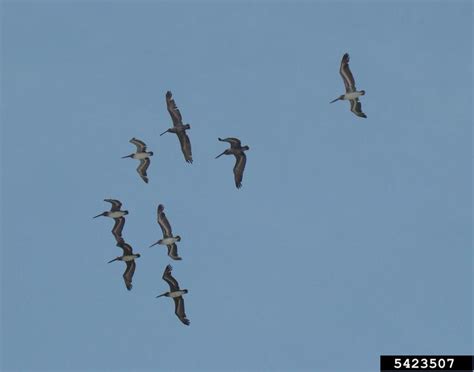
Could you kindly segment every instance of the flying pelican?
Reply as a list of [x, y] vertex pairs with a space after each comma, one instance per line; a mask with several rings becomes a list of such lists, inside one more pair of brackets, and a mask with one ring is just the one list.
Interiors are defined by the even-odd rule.
[[171, 275], [172, 267], [171, 265], [167, 265], [163, 274], [162, 279], [168, 283], [170, 287], [170, 291], [157, 296], [155, 297], [158, 298], [164, 296], [173, 298], [175, 305], [175, 313], [182, 323], [186, 325], [190, 325], [190, 321], [187, 318], [185, 313], [184, 302], [182, 295], [188, 293], [188, 290], [186, 289], [181, 290], [178, 283], [175, 278]]
[[132, 158], [140, 161], [140, 163], [136, 170], [145, 183], [148, 183], [147, 170], [150, 163], [150, 157], [153, 156], [153, 152], [146, 152], [147, 148], [146, 144], [142, 141], [133, 137], [129, 142], [136, 145], [137, 149], [135, 153], [122, 157], [122, 158]]
[[359, 101], [359, 96], [365, 95], [365, 90], [358, 91], [356, 90], [355, 81], [353, 76], [349, 67], [349, 54], [345, 53], [341, 61], [340, 70], [340, 74], [344, 82], [346, 93], [342, 95], [330, 102], [331, 103], [335, 102], [339, 100], [350, 100], [351, 110], [355, 115], [365, 118], [368, 116], [362, 112], [361, 105]]
[[124, 216], [130, 213], [126, 210], [122, 211], [120, 209], [122, 205], [122, 204], [119, 200], [111, 199], [105, 199], [103, 200], [112, 204], [111, 209], [110, 211], [106, 211], [98, 215], [93, 217], [94, 218], [101, 217], [99, 216], [104, 216], [116, 219]]
[[163, 235], [163, 239], [159, 240], [150, 246], [150, 248], [158, 244], [161, 245], [166, 245], [168, 249], [168, 256], [174, 260], [181, 260], [182, 258], [178, 256], [178, 254], [176, 242], [179, 242], [182, 238], [178, 235], [173, 237], [172, 229], [168, 220], [164, 212], [164, 207], [161, 203], [157, 209], [157, 221], [160, 226], [162, 230]]
[[126, 263], [126, 269], [123, 275], [124, 281], [127, 289], [130, 290], [132, 289], [132, 280], [135, 270], [136, 266], [135, 259], [140, 257], [140, 254], [134, 254], [131, 246], [123, 241], [123, 242], [115, 244], [122, 248], [124, 253], [122, 256], [119, 256], [112, 260], [107, 263], [110, 263], [116, 261], [122, 261]]
[[246, 156], [244, 151], [249, 150], [249, 146], [241, 146], [241, 142], [239, 139], [230, 137], [232, 138], [226, 138], [224, 139], [218, 138], [219, 141], [228, 142], [232, 146], [226, 150], [216, 157], [216, 159], [223, 155], [234, 155], [236, 159], [235, 165], [233, 169], [234, 174], [235, 184], [237, 188], [242, 188], [242, 183], [243, 174], [246, 163]]
[[161, 136], [166, 133], [174, 133], [178, 136], [183, 154], [186, 162], [191, 163], [193, 162], [192, 156], [191, 145], [190, 140], [185, 131], [190, 128], [190, 125], [188, 124], [183, 125], [182, 118], [181, 114], [174, 100], [170, 91], [167, 91], [166, 96], [166, 102], [168, 111], [172, 119], [173, 123], [173, 127], [168, 129], [164, 132], [159, 135]]

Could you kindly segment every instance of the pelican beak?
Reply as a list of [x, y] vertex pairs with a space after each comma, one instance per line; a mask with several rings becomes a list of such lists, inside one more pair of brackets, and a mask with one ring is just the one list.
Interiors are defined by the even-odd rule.
[[134, 155], [132, 154], [129, 155], [121, 157], [122, 159], [126, 158], [130, 158]]
[[330, 102], [331, 103], [333, 103], [341, 99], [339, 96], [338, 98], [337, 98]]
[[168, 132], [168, 130], [166, 130], [166, 131], [160, 134], [160, 136], [161, 136]]
[[108, 262], [109, 263], [113, 262], [118, 260], [118, 258], [116, 258]]
[[158, 244], [159, 241], [157, 241], [157, 242], [153, 244], [150, 246], [148, 247], [150, 248]]
[[223, 152], [219, 155], [214, 158], [216, 159], [225, 154], [225, 151]]
[[157, 298], [161, 297], [165, 295], [165, 293], [162, 294], [155, 297]]
[[95, 218], [105, 215], [102, 213], [98, 215], [93, 217], [94, 218]]

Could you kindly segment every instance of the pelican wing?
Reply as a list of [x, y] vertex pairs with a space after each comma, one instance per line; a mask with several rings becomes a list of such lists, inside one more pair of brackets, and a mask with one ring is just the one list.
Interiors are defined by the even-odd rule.
[[356, 91], [355, 82], [354, 78], [349, 67], [349, 62], [350, 58], [348, 53], [345, 53], [343, 57], [342, 58], [340, 68], [340, 74], [344, 82], [346, 93], [348, 93]]
[[120, 217], [115, 219], [115, 223], [113, 228], [111, 231], [115, 238], [118, 244], [119, 243], [124, 243], [124, 241], [122, 237], [122, 231], [125, 223], [125, 219], [124, 217]]
[[127, 289], [130, 290], [132, 289], [132, 279], [135, 271], [136, 265], [135, 260], [131, 260], [133, 261], [127, 261], [126, 264], [126, 269], [123, 275], [124, 281]]
[[182, 117], [180, 112], [176, 104], [174, 99], [172, 98], [172, 94], [169, 90], [166, 94], [166, 102], [168, 111], [172, 119], [174, 127], [179, 125], [182, 124]]
[[190, 140], [188, 136], [184, 130], [178, 132], [177, 135], [179, 139], [182, 151], [183, 154], [186, 161], [186, 162], [191, 163], [193, 162], [192, 155], [191, 145]]
[[138, 139], [134, 138], [132, 138], [129, 142], [137, 146], [137, 152], [145, 152], [147, 147], [145, 143], [142, 141]]
[[147, 170], [150, 164], [150, 158], [140, 159], [140, 163], [136, 170], [145, 183], [148, 183]]
[[240, 149], [241, 145], [241, 141], [239, 139], [231, 137], [223, 139], [219, 138], [218, 139], [218, 140], [224, 142], [228, 142], [231, 146], [232, 149]]
[[170, 288], [170, 292], [178, 291], [179, 289], [179, 285], [176, 279], [171, 275], [172, 267], [171, 265], [167, 265], [163, 274], [162, 279], [166, 281], [169, 284]]
[[112, 212], [117, 211], [119, 211], [122, 205], [122, 204], [119, 200], [111, 199], [105, 199], [103, 200], [112, 204], [111, 209]]
[[131, 255], [133, 254], [133, 250], [131, 246], [122, 239], [123, 240], [115, 245], [123, 249], [124, 255]]
[[367, 117], [365, 113], [363, 113], [361, 108], [361, 104], [358, 98], [350, 100], [351, 110], [354, 114], [360, 117], [366, 118]]
[[240, 153], [234, 154], [236, 159], [236, 161], [235, 165], [233, 169], [234, 174], [235, 184], [237, 188], [241, 188], [242, 186], [241, 182], [242, 182], [244, 170], [246, 163], [246, 156], [245, 154], [242, 150]]
[[187, 318], [185, 312], [184, 304], [184, 300], [182, 296], [177, 297], [173, 298], [175, 303], [175, 313], [180, 320], [180, 321], [186, 325], [190, 325], [190, 321]]
[[167, 245], [168, 251], [168, 256], [174, 260], [182, 260], [182, 258], [178, 256], [178, 251], [177, 246], [174, 242], [173, 244]]
[[157, 220], [162, 230], [164, 239], [165, 238], [172, 237], [172, 229], [168, 220], [164, 212], [164, 207], [161, 203], [158, 207], [157, 214]]

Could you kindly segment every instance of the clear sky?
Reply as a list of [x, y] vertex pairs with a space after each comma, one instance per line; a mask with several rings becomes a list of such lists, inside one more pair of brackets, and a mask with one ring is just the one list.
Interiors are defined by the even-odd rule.
[[[3, 1], [1, 7], [2, 41], [1, 57], [2, 241], [2, 369], [6, 371], [212, 371], [377, 371], [380, 354], [473, 354], [472, 321], [472, 33], [473, 9], [471, 1], [326, 2], [249, 2]], [[127, 292], [122, 279], [124, 263], [105, 263], [121, 253], [110, 232], [113, 220], [91, 218], [109, 207], [103, 198], [118, 198], [130, 212], [122, 236], [140, 253], [132, 291]], [[171, 89], [186, 123], [190, 123], [194, 164], [185, 164], [176, 135], [158, 135], [172, 125], [163, 96]], [[361, 101], [367, 120], [352, 115], [347, 102], [328, 103], [344, 91], [338, 64], [347, 51], [358, 88], [367, 91]], [[175, 232], [183, 237], [178, 247], [183, 261], [171, 262], [162, 246], [147, 247], [162, 236], [156, 221], [156, 206], [162, 202]], [[176, 318], [172, 299], [154, 297], [170, 288], [160, 277], [169, 262], [179, 283], [190, 291], [184, 298], [191, 325], [187, 328]], [[250, 147], [241, 191], [235, 188], [232, 173], [234, 157], [213, 158], [227, 147], [216, 138], [234, 136]], [[119, 158], [134, 151], [132, 136], [145, 141], [154, 153], [149, 170], [150, 183], [145, 185], [135, 172], [137, 161]]]

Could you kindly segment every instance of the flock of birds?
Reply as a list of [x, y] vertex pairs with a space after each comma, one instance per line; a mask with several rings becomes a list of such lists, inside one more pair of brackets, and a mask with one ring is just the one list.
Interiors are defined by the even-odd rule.
[[[103, 199], [111, 204], [111, 209], [92, 218], [103, 216], [113, 218], [115, 222], [112, 231], [117, 246], [123, 250], [123, 255], [117, 257], [108, 262], [122, 261], [126, 263], [126, 267], [123, 277], [127, 290], [132, 290], [132, 280], [136, 267], [135, 259], [139, 258], [141, 254], [133, 253], [132, 247], [122, 238], [122, 231], [125, 224], [125, 216], [129, 214], [127, 210], [121, 210], [122, 204], [119, 200], [111, 199]], [[183, 124], [182, 116], [173, 98], [170, 90], [166, 94], [166, 105], [174, 126], [159, 134], [172, 133], [177, 134], [185, 161], [189, 163], [193, 163], [190, 139], [186, 133], [190, 128], [190, 124]], [[365, 94], [365, 90], [357, 91], [354, 78], [349, 67], [349, 56], [346, 52], [341, 60], [340, 73], [347, 92], [329, 103], [347, 99], [350, 103], [350, 110], [359, 117], [367, 117], [362, 111], [359, 97]], [[181, 289], [177, 281], [172, 275], [172, 266], [168, 264], [165, 269], [162, 278], [170, 286], [170, 290], [156, 297], [166, 296], [174, 299], [175, 305], [175, 313], [182, 323], [186, 325], [191, 324], [185, 313], [183, 295], [188, 293], [188, 289]], [[241, 188], [246, 161], [245, 151], [249, 150], [249, 146], [242, 146], [239, 139], [231, 137], [223, 139], [218, 137], [218, 141], [228, 142], [230, 147], [217, 156], [216, 159], [223, 155], [235, 155], [235, 164], [233, 170], [236, 188]], [[157, 210], [157, 221], [161, 228], [164, 237], [150, 246], [162, 245], [167, 247], [169, 257], [174, 260], [182, 260], [178, 253], [177, 243], [182, 239], [179, 235], [174, 236], [169, 222], [164, 211], [164, 206], [159, 204]], [[136, 152], [121, 158], [132, 158], [140, 161], [137, 171], [144, 182], [148, 183], [147, 170], [150, 164], [150, 158], [154, 153], [147, 150], [146, 144], [139, 139], [133, 138], [129, 141], [136, 146]]]

